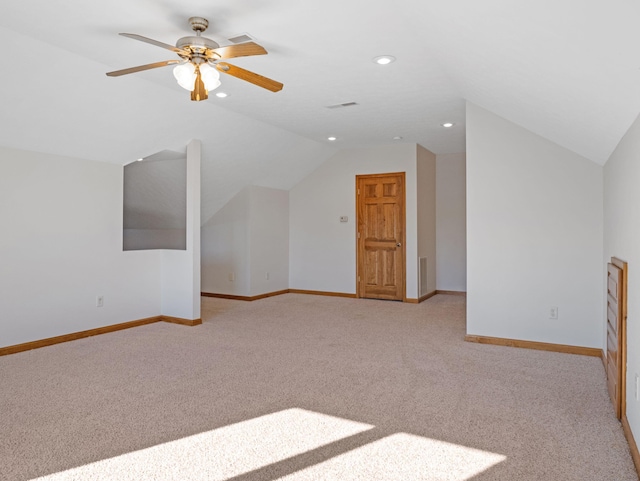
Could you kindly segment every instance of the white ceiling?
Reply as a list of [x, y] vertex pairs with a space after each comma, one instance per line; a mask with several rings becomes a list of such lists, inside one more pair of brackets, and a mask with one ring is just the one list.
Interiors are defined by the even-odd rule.
[[[465, 99], [475, 103], [602, 165], [640, 111], [640, 2], [628, 0], [482, 0], [368, 0], [307, 0], [298, 2], [281, 0], [114, 0], [98, 3], [75, 0], [23, 0], [0, 5], [0, 37], [5, 55], [0, 82], [0, 145], [124, 164], [163, 149], [181, 150], [191, 138], [203, 139], [203, 216], [205, 220], [243, 186], [250, 183], [288, 189], [339, 148], [392, 142], [394, 135], [419, 144], [438, 154], [465, 151]], [[230, 94], [229, 98], [195, 102], [175, 83], [170, 67], [117, 78], [106, 78], [107, 71], [175, 58], [172, 52], [116, 35], [120, 32], [138, 33], [170, 44], [190, 32], [186, 18], [196, 15], [210, 19], [210, 29], [204, 34], [220, 42], [236, 34], [248, 32], [271, 53], [266, 56], [234, 59], [232, 63], [283, 82], [286, 87], [275, 94], [223, 74], [221, 90]], [[398, 60], [385, 67], [372, 63], [373, 56], [393, 54]], [[359, 103], [355, 107], [331, 110], [325, 106], [352, 101]], [[442, 129], [441, 122], [454, 121], [454, 128]], [[334, 144], [325, 141], [330, 134], [339, 137]]]

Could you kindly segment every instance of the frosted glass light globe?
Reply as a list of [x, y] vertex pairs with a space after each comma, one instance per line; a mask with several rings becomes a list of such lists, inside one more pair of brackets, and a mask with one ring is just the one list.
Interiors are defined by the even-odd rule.
[[174, 77], [175, 77], [181, 87], [192, 92], [194, 89], [196, 79], [195, 66], [189, 62], [177, 65], [173, 70]]
[[200, 69], [201, 77], [204, 83], [206, 91], [211, 91], [222, 85], [219, 79], [220, 75], [217, 69], [206, 63], [199, 66]]

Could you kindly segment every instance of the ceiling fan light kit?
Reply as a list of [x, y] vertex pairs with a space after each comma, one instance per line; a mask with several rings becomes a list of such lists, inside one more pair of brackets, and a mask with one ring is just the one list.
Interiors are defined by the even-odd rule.
[[107, 76], [114, 77], [175, 64], [173, 74], [180, 86], [191, 92], [191, 100], [200, 101], [208, 98], [208, 93], [221, 85], [219, 72], [225, 73], [271, 91], [278, 92], [283, 88], [283, 84], [220, 60], [244, 56], [263, 55], [268, 53], [263, 47], [253, 42], [249, 42], [221, 47], [218, 43], [201, 35], [208, 27], [209, 23], [207, 19], [200, 17], [190, 17], [189, 22], [196, 35], [183, 37], [178, 40], [175, 47], [164, 43], [135, 34], [121, 33], [121, 35], [170, 50], [177, 54], [181, 60], [168, 60], [107, 73]]
[[206, 63], [198, 65], [195, 65], [189, 62], [185, 62], [174, 67], [173, 72], [174, 76], [181, 87], [192, 92], [194, 90], [196, 81], [199, 73], [204, 84], [206, 90], [210, 92], [221, 85], [219, 72], [208, 64]]

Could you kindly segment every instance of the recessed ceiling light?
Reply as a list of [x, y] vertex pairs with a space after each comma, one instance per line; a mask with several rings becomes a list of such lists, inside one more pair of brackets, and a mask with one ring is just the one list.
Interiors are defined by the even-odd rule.
[[395, 57], [388, 55], [382, 55], [384, 56], [379, 56], [374, 58], [373, 61], [378, 64], [381, 65], [386, 65], [391, 63], [395, 61], [396, 59]]
[[403, 139], [403, 137], [401, 136], [394, 136], [393, 139], [394, 141], [398, 141]]
[[229, 95], [224, 92], [217, 92], [215, 95], [220, 98], [224, 98], [228, 96]]
[[444, 126], [442, 127], [448, 128], [452, 127], [454, 124], [455, 123], [447, 122], [440, 125]]
[[331, 136], [327, 138], [327, 140], [332, 141], [334, 141], [338, 139], [334, 136]]
[[139, 161], [143, 161], [145, 159], [141, 158], [139, 158], [135, 160]]

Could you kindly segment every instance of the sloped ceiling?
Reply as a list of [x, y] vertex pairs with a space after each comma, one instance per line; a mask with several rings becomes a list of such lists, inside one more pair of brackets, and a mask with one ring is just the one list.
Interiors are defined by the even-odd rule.
[[[328, 0], [287, 1], [283, 0], [112, 0], [98, 4], [73, 0], [24, 0], [0, 5], [0, 38], [5, 54], [0, 81], [0, 145], [124, 164], [163, 149], [181, 150], [192, 137], [203, 140], [203, 221], [248, 183], [288, 189], [342, 147], [388, 143], [395, 135], [437, 153], [464, 152], [464, 103], [467, 99], [602, 165], [640, 111], [640, 31], [635, 24], [640, 15], [640, 2], [621, 0], [555, 0], [497, 1], [372, 0], [367, 2]], [[249, 33], [271, 53], [267, 56], [235, 59], [232, 63], [285, 83], [284, 91], [274, 94], [223, 74], [221, 89], [230, 97], [194, 103], [176, 83], [169, 67], [118, 78], [105, 77], [107, 71], [173, 58], [172, 52], [116, 35], [120, 32], [136, 33], [169, 43], [190, 33], [187, 18], [195, 15], [207, 17], [211, 23], [206, 35], [222, 43], [234, 34]], [[398, 60], [384, 67], [372, 63], [373, 56], [391, 54]], [[354, 101], [358, 106], [332, 110], [326, 106]], [[445, 120], [456, 124], [451, 130], [440, 127]], [[335, 143], [326, 142], [329, 134], [339, 137]]]

